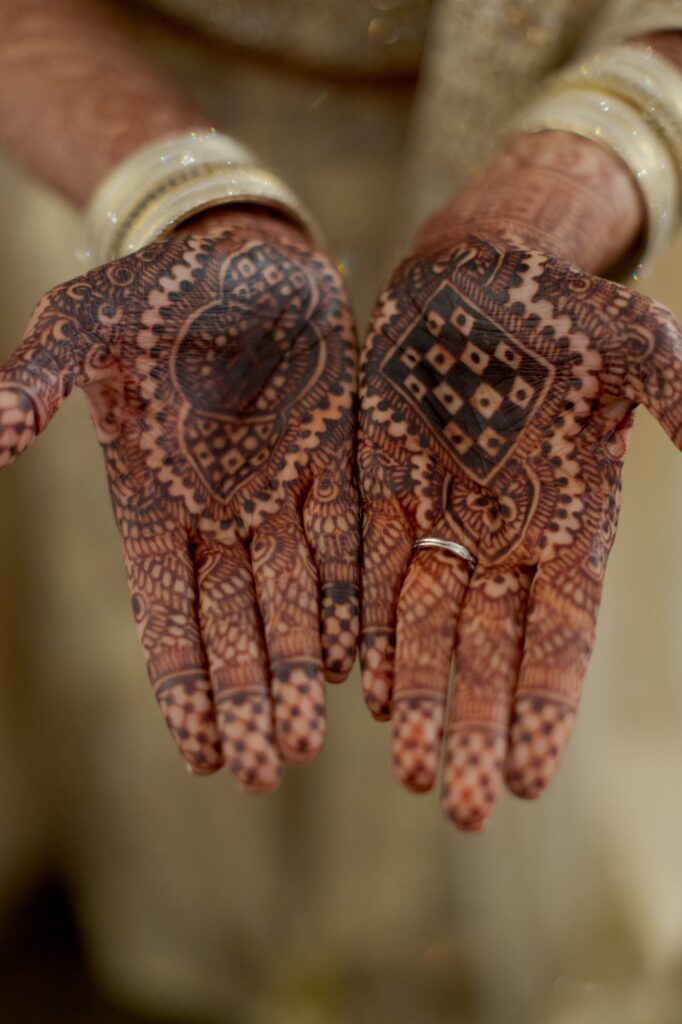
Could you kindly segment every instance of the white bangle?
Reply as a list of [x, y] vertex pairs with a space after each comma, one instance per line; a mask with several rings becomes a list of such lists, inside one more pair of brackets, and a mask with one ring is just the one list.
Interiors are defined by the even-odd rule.
[[628, 103], [597, 88], [563, 86], [547, 93], [526, 109], [513, 125], [516, 132], [535, 132], [545, 130], [563, 130], [591, 139], [618, 156], [628, 168], [640, 189], [646, 212], [644, 251], [637, 254], [631, 269], [635, 277], [649, 273], [655, 254], [669, 242], [678, 225], [680, 192], [673, 155], [660, 134]]
[[667, 144], [672, 154], [680, 188], [682, 189], [682, 75], [675, 65], [656, 53], [652, 47], [635, 43], [612, 45], [598, 50], [560, 72], [555, 80], [557, 85], [582, 86], [592, 89], [599, 87], [630, 103]]
[[89, 205], [86, 215], [86, 240], [80, 256], [94, 266], [127, 255], [154, 241], [166, 236], [182, 221], [203, 210], [230, 203], [254, 203], [278, 210], [298, 224], [315, 244], [319, 244], [319, 232], [312, 218], [291, 190], [278, 178], [260, 166], [253, 154], [245, 147], [228, 137], [211, 130], [196, 130], [155, 140], [137, 150], [115, 167], [98, 188]]

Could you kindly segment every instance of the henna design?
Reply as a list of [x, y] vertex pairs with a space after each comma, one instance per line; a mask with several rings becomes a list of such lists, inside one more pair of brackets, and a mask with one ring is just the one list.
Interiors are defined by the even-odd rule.
[[457, 669], [456, 686], [450, 711], [443, 778], [442, 800], [444, 810], [458, 827], [471, 830], [480, 828], [491, 810], [500, 785], [513, 692], [520, 662], [527, 597], [533, 574], [526, 565], [514, 570], [502, 571], [481, 569], [476, 572], [456, 612], [458, 616], [455, 661]]
[[219, 728], [223, 738], [222, 749], [227, 763], [244, 788], [251, 790], [268, 789], [276, 784], [281, 774], [279, 753], [275, 741], [270, 698], [270, 680], [262, 626], [255, 591], [249, 554], [245, 545], [239, 542], [228, 546], [204, 539], [195, 549], [195, 561], [199, 586], [199, 623], [211, 666], [211, 679]]
[[482, 237], [513, 239], [518, 246], [548, 253], [579, 264], [584, 270], [597, 271], [614, 263], [635, 243], [644, 219], [641, 195], [627, 167], [606, 148], [570, 132], [550, 131], [517, 135], [508, 140], [489, 165], [423, 226], [421, 236], [426, 244], [433, 244], [434, 238], [452, 239], [475, 235]]
[[[439, 551], [420, 551], [411, 561], [399, 598], [395, 678], [393, 692], [393, 704], [397, 717], [394, 723], [394, 762], [397, 776], [411, 789], [423, 790], [431, 787], [436, 776], [444, 716], [446, 694], [439, 682], [448, 676], [455, 638], [453, 625], [456, 612], [466, 590], [468, 579], [468, 570], [460, 560], [451, 567], [447, 555]], [[418, 662], [413, 654], [420, 650], [423, 656]], [[424, 643], [425, 635], [429, 637], [428, 647]]]
[[[657, 303], [542, 253], [471, 236], [459, 244], [432, 242], [398, 268], [377, 306], [362, 358], [359, 469], [366, 513], [363, 559], [363, 613], [361, 653], [366, 700], [377, 718], [393, 714], [393, 755], [397, 776], [412, 789], [429, 789], [437, 772], [449, 671], [454, 652], [456, 683], [446, 730], [442, 804], [446, 813], [459, 828], [480, 829], [490, 812], [503, 777], [514, 794], [537, 797], [554, 773], [574, 720], [582, 681], [591, 651], [604, 573], [617, 522], [622, 464], [635, 403], [646, 403], [678, 446], [682, 446], [682, 339], [672, 315]], [[472, 575], [463, 561], [433, 550], [410, 557], [414, 537], [426, 534], [463, 543], [479, 560]]]
[[105, 459], [113, 508], [122, 539], [134, 615], [156, 696], [183, 757], [196, 773], [210, 773], [226, 762], [246, 790], [267, 790], [278, 782], [281, 760], [307, 761], [324, 739], [324, 678], [343, 679], [353, 663], [358, 627], [358, 503], [352, 483], [355, 362], [352, 328], [339, 278], [329, 261], [305, 248], [297, 231], [274, 219], [234, 213], [211, 233], [178, 235], [53, 290], [38, 306], [23, 344], [0, 372], [0, 466], [12, 460], [46, 424], [75, 385], [85, 389]]
[[292, 510], [282, 510], [256, 532], [252, 553], [254, 572], [268, 643], [272, 681], [276, 731], [281, 752], [290, 760], [307, 760], [317, 752], [324, 739], [324, 681], [320, 635], [320, 616], [317, 577], [310, 553], [305, 543], [302, 528]]

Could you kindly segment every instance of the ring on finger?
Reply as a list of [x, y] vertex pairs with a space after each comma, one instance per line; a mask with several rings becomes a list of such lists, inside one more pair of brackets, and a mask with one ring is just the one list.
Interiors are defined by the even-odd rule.
[[477, 565], [477, 560], [473, 554], [463, 545], [456, 542], [434, 537], [423, 537], [416, 540], [413, 545], [413, 552], [434, 548], [443, 550], [452, 555], [466, 561], [473, 569]]

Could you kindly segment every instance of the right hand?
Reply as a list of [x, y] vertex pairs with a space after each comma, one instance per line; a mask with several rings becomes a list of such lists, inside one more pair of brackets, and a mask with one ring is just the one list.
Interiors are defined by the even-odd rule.
[[104, 454], [114, 512], [121, 536], [135, 619], [155, 693], [180, 752], [193, 771], [208, 775], [226, 761], [243, 787], [256, 791], [271, 790], [280, 778], [280, 760], [303, 761], [312, 758], [324, 740], [324, 680], [341, 681], [353, 665], [358, 627], [358, 503], [352, 479], [356, 358], [353, 329], [341, 280], [329, 258], [313, 251], [299, 230], [268, 214], [226, 211], [207, 226], [193, 227], [54, 289], [39, 302], [21, 346], [0, 370], [0, 467], [14, 460], [46, 425], [75, 386], [84, 388]]

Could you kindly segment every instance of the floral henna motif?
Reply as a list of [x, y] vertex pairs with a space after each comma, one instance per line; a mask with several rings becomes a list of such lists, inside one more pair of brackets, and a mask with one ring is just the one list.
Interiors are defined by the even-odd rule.
[[218, 230], [176, 236], [53, 290], [38, 306], [24, 342], [0, 374], [0, 466], [12, 460], [46, 424], [75, 385], [85, 389], [105, 458], [113, 507], [123, 542], [134, 615], [157, 698], [181, 753], [195, 772], [208, 774], [226, 762], [244, 787], [253, 791], [271, 789], [280, 776], [280, 760], [308, 760], [324, 738], [324, 678], [343, 679], [353, 662], [358, 626], [358, 503], [352, 483], [355, 357], [352, 327], [340, 281], [329, 261], [306, 248], [298, 232], [273, 219], [244, 215]]
[[[471, 829], [482, 827], [503, 777], [518, 796], [538, 796], [553, 774], [571, 729], [592, 644], [605, 567], [617, 523], [622, 463], [635, 403], [646, 403], [678, 445], [682, 444], [682, 342], [672, 315], [656, 303], [544, 254], [472, 237], [457, 246], [424, 249], [398, 269], [377, 306], [362, 359], [359, 465], [364, 506], [362, 662], [366, 699], [375, 716], [394, 718], [394, 761], [399, 778], [413, 789], [428, 789], [436, 776], [450, 664], [454, 653], [456, 680], [445, 740], [443, 808], [456, 825]], [[463, 561], [433, 550], [411, 556], [413, 539], [426, 534], [463, 543], [479, 561], [472, 575]]]

